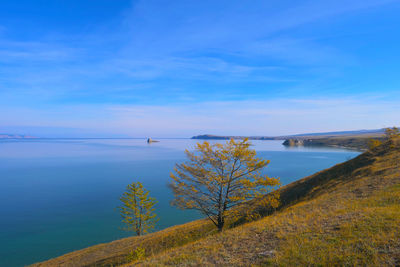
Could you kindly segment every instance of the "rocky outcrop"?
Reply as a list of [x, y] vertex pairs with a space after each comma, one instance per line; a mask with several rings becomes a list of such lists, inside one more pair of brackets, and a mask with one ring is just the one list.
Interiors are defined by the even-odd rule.
[[283, 143], [283, 145], [288, 146], [303, 146], [304, 144], [304, 140], [296, 139], [286, 139]]

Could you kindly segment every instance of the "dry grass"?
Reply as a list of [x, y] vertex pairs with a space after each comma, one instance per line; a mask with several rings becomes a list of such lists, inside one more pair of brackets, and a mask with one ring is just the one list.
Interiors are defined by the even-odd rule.
[[400, 264], [400, 141], [386, 143], [351, 160], [293, 183], [281, 189], [281, 206], [276, 210], [258, 210], [265, 217], [258, 221], [244, 224], [217, 234], [210, 223], [202, 220], [171, 228], [142, 237], [128, 238], [70, 253], [43, 263], [38, 266], [114, 266], [126, 263], [129, 253], [140, 247], [145, 249], [145, 259], [128, 258], [134, 261], [125, 266], [139, 265], [148, 266], [196, 266], [200, 265], [223, 266], [291, 266], [295, 265], [308, 266], [364, 265], [377, 266], [395, 266]]
[[[400, 262], [400, 147], [398, 142], [394, 148], [388, 144], [366, 153], [351, 161], [344, 163], [288, 186], [283, 191], [299, 190], [298, 199], [284, 199], [296, 203], [292, 205], [283, 205], [281, 210], [256, 222], [249, 223], [176, 249], [173, 249], [135, 264], [147, 266], [187, 266], [210, 265], [226, 266], [230, 265], [239, 266], [356, 266], [398, 266]], [[311, 186], [315, 181], [319, 182], [318, 186]], [[301, 197], [301, 192], [307, 192]]]
[[168, 228], [161, 231], [138, 237], [136, 236], [117, 240], [109, 243], [101, 244], [84, 249], [72, 252], [56, 258], [43, 262], [31, 266], [118, 266], [127, 263], [132, 257], [138, 249], [144, 249], [146, 255], [152, 255], [168, 249], [186, 244], [217, 232], [214, 225], [206, 220], [198, 220], [189, 223]]

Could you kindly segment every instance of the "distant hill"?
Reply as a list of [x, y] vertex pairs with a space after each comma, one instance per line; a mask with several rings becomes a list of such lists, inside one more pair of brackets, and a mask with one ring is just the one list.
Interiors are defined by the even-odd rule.
[[248, 138], [252, 140], [282, 140], [286, 138], [277, 137], [259, 136], [222, 136], [207, 134], [203, 134], [205, 135], [201, 135], [193, 136], [191, 139], [211, 140], [228, 140], [233, 138], [234, 139], [239, 139]]
[[349, 135], [327, 136], [306, 136], [306, 138], [301, 137], [291, 138], [286, 139], [283, 143], [283, 145], [288, 146], [314, 146], [314, 147], [318, 146], [339, 147], [360, 150], [364, 150], [368, 149], [369, 143], [371, 139], [375, 139], [383, 142], [385, 138], [383, 134], [360, 134], [358, 135]]
[[0, 139], [30, 139], [35, 138], [37, 137], [26, 135], [22, 135], [12, 134], [8, 134], [0, 133]]
[[365, 136], [369, 135], [374, 136], [382, 135], [384, 133], [384, 129], [373, 129], [371, 130], [366, 130], [344, 131], [329, 132], [315, 133], [308, 133], [291, 135], [273, 136], [220, 136], [216, 135], [208, 134], [193, 136], [192, 139], [213, 140], [227, 140], [232, 138], [237, 139], [249, 138], [251, 140], [284, 140], [292, 138], [301, 138], [320, 137], [353, 136], [357, 135], [358, 136], [362, 135]]
[[292, 136], [334, 136], [351, 135], [355, 135], [374, 134], [383, 134], [385, 130], [383, 129], [374, 129], [370, 130], [363, 130], [345, 131], [326, 132], [320, 133], [312, 133], [298, 134]]

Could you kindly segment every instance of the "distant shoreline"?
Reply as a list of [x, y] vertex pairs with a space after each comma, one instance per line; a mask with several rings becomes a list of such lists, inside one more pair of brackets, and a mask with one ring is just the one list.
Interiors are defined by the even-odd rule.
[[[374, 129], [372, 130], [344, 131], [320, 133], [313, 133], [277, 136], [223, 136], [208, 134], [199, 135], [188, 138], [179, 138], [175, 137], [171, 138], [155, 138], [159, 140], [166, 140], [179, 139], [184, 140], [188, 139], [201, 140], [219, 140], [240, 139], [248, 138], [250, 140], [281, 140], [285, 146], [321, 146], [345, 148], [347, 149], [364, 150], [368, 149], [368, 143], [370, 139], [383, 139], [384, 133], [384, 129]], [[0, 140], [13, 140], [17, 141], [40, 140], [146, 140], [146, 137], [39, 137], [27, 135], [13, 134], [0, 134]]]
[[283, 145], [292, 147], [301, 146], [314, 146], [312, 147], [321, 146], [341, 148], [364, 151], [368, 148], [369, 141], [372, 139], [384, 140], [384, 129], [379, 129], [377, 130], [369, 130], [351, 131], [337, 132], [302, 134], [298, 135], [278, 136], [273, 137], [269, 136], [225, 136], [211, 135], [207, 134], [203, 135], [193, 136], [192, 139], [203, 140], [219, 140], [240, 139], [248, 138], [250, 140], [284, 140]]
[[231, 135], [225, 136], [221, 135], [205, 134], [194, 136], [193, 135], [192, 139], [215, 140], [221, 140], [238, 139], [242, 139], [247, 138], [250, 140], [277, 140], [296, 139], [300, 140], [314, 138], [328, 138], [339, 137], [368, 136], [380, 136], [384, 134], [384, 129], [373, 129], [371, 130], [365, 130], [345, 131], [329, 132], [315, 133], [295, 134], [291, 135], [269, 136], [243, 136]]

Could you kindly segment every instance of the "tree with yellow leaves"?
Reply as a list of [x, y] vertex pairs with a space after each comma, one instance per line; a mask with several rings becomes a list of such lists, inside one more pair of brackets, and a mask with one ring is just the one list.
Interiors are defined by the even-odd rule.
[[390, 127], [385, 129], [385, 134], [387, 139], [392, 139], [400, 137], [400, 132], [399, 128], [395, 127], [390, 128]]
[[172, 204], [183, 209], [193, 209], [198, 210], [208, 217], [215, 225], [219, 231], [222, 231], [229, 210], [240, 205], [246, 205], [251, 200], [257, 198], [263, 201], [267, 199], [270, 205], [278, 205], [277, 195], [272, 195], [275, 197], [262, 198], [263, 195], [272, 191], [275, 187], [279, 185], [279, 180], [261, 174], [261, 170], [267, 166], [270, 162], [256, 157], [256, 151], [250, 148], [250, 142], [246, 139], [237, 142], [232, 139], [224, 144], [216, 144], [212, 145], [208, 142], [198, 143], [194, 152], [185, 151], [189, 160], [185, 163], [177, 164], [174, 170], [176, 172], [171, 174], [172, 181], [170, 185], [175, 197]]
[[368, 142], [368, 148], [371, 150], [375, 148], [376, 147], [380, 146], [382, 143], [382, 141], [377, 139], [370, 139]]
[[391, 142], [396, 139], [399, 138], [400, 138], [400, 129], [396, 127], [391, 127], [393, 128], [387, 127], [389, 128], [385, 128], [384, 134], [385, 134], [384, 138], [376, 139], [371, 139], [368, 141], [368, 145], [369, 149], [373, 149], [376, 147], [381, 145], [385, 140]]
[[123, 194], [120, 200], [122, 201], [123, 205], [119, 208], [122, 220], [128, 226], [123, 230], [133, 231], [139, 236], [149, 232], [155, 225], [158, 220], [155, 215], [153, 206], [158, 202], [155, 199], [149, 196], [149, 193], [143, 186], [140, 182], [135, 182], [127, 186], [127, 190]]

